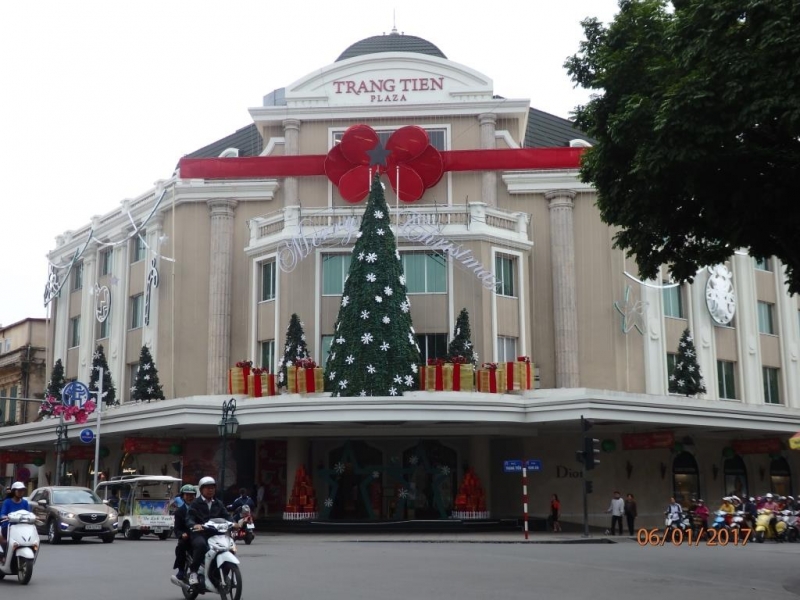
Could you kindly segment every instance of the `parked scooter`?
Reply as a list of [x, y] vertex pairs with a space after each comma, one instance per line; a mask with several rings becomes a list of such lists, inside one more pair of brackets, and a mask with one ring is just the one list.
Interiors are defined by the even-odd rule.
[[239, 521], [240, 529], [236, 530], [233, 535], [233, 540], [238, 541], [243, 540], [246, 545], [250, 545], [254, 538], [254, 524], [252, 516], [252, 511], [248, 505], [243, 505], [240, 510], [240, 516]]
[[732, 515], [725, 511], [719, 510], [714, 513], [715, 517], [710, 527], [717, 530], [722, 529], [728, 529], [733, 521]]
[[767, 509], [759, 509], [756, 521], [754, 537], [757, 542], [762, 543], [767, 539], [774, 539], [780, 542], [786, 540], [787, 524], [785, 521], [778, 519], [778, 515], [771, 510]]
[[7, 518], [9, 524], [7, 532], [7, 540], [0, 556], [0, 580], [7, 575], [17, 575], [20, 584], [27, 585], [32, 577], [33, 567], [37, 559], [40, 542], [36, 526], [36, 516], [32, 512], [25, 510], [20, 510], [8, 513]]
[[[240, 600], [242, 595], [242, 581], [240, 567], [240, 562], [236, 556], [236, 545], [231, 535], [232, 523], [224, 519], [217, 518], [210, 520], [203, 525], [203, 529], [214, 534], [208, 540], [208, 550], [205, 555], [204, 562], [198, 573], [198, 583], [190, 586], [187, 581], [178, 579], [175, 574], [171, 576], [170, 581], [181, 588], [186, 600], [195, 600], [199, 594], [209, 592], [220, 595], [221, 600]], [[187, 564], [191, 564], [191, 552], [187, 556]]]

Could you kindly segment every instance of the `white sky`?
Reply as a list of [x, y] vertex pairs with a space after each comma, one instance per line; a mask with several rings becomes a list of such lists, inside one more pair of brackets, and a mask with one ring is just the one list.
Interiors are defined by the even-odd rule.
[[492, 77], [495, 93], [508, 98], [529, 98], [533, 107], [564, 117], [589, 94], [574, 89], [562, 65], [566, 57], [576, 52], [583, 33], [579, 21], [590, 15], [608, 23], [616, 12], [617, 0], [497, 0], [488, 3], [417, 0], [394, 2], [235, 0], [218, 1], [138, 0], [134, 2], [40, 0], [2, 3], [0, 7], [0, 287], [0, 324], [7, 325], [24, 318], [46, 316], [42, 298], [47, 275], [46, 253], [55, 247], [55, 235], [87, 225], [92, 215], [113, 211], [124, 198], [133, 198], [148, 190], [157, 179], [168, 179], [180, 157], [252, 123], [247, 108], [261, 105], [264, 95], [334, 61], [343, 50], [360, 39], [390, 31], [395, 10], [398, 31], [432, 41], [450, 59]]

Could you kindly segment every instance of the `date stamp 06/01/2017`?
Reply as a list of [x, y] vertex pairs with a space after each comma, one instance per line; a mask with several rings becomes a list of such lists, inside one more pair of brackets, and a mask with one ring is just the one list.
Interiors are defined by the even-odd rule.
[[685, 545], [695, 547], [702, 546], [745, 546], [749, 541], [752, 531], [751, 529], [708, 529], [702, 528], [696, 531], [690, 529], [684, 530], [677, 528], [671, 528], [666, 530], [654, 529], [638, 529], [637, 534], [637, 541], [640, 546], [663, 546], [669, 544], [677, 546]]

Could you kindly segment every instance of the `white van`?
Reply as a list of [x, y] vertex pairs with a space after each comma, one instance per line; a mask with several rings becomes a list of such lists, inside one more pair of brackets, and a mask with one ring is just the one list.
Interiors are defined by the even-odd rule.
[[181, 483], [180, 479], [168, 476], [122, 476], [98, 484], [94, 492], [106, 503], [118, 510], [118, 532], [122, 533], [125, 539], [138, 540], [142, 535], [153, 534], [164, 540], [171, 536], [174, 526], [174, 518], [172, 514], [172, 500], [178, 493]]

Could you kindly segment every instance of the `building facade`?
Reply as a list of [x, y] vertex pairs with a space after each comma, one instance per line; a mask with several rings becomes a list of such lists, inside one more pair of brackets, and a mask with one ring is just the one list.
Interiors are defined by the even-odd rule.
[[[612, 247], [614, 231], [600, 221], [593, 187], [581, 182], [576, 169], [448, 172], [415, 203], [399, 202], [386, 179], [386, 195], [408, 285], [412, 317], [423, 359], [444, 357], [460, 309], [467, 308], [479, 360], [502, 362], [529, 355], [535, 364], [538, 389], [510, 394], [415, 392], [392, 398], [338, 398], [326, 393], [237, 399], [238, 438], [227, 453], [225, 486], [268, 484], [272, 510], [282, 510], [299, 465], [311, 474], [323, 519], [447, 518], [467, 467], [480, 477], [493, 518], [520, 514], [520, 478], [502, 471], [506, 459], [541, 459], [543, 469], [533, 477], [532, 513], [546, 514], [550, 493], [560, 494], [565, 520], [580, 520], [582, 481], [591, 474], [590, 521], [605, 525], [604, 511], [613, 490], [636, 494], [643, 523], [656, 523], [671, 494], [686, 504], [696, 494], [714, 501], [724, 494], [793, 493], [800, 464], [785, 442], [800, 426], [799, 303], [786, 293], [783, 266], [775, 259], [759, 262], [737, 251], [725, 265], [699, 271], [692, 284], [676, 285], [667, 276], [642, 282], [632, 261]], [[96, 345], [103, 343], [122, 404], [104, 411], [101, 440], [105, 450], [100, 468], [112, 475], [128, 472], [181, 472], [187, 481], [219, 470], [221, 457], [216, 427], [227, 389], [227, 368], [245, 359], [274, 371], [291, 314], [300, 315], [313, 359], [325, 364], [363, 204], [347, 202], [325, 176], [236, 179], [187, 179], [177, 174], [77, 231], [61, 234], [51, 254], [49, 355], [64, 362], [67, 377], [88, 382]], [[431, 145], [440, 151], [589, 146], [591, 142], [567, 121], [531, 108], [528, 100], [498, 97], [488, 76], [450, 60], [430, 42], [394, 33], [358, 41], [333, 62], [264, 97], [263, 106], [250, 109], [252, 124], [188, 156], [194, 158], [326, 155], [351, 125], [368, 124], [385, 144], [395, 130], [410, 124], [425, 129]], [[668, 387], [683, 330], [691, 331], [708, 392], [696, 398], [669, 394]], [[141, 404], [128, 401], [142, 345], [149, 346], [168, 400]], [[47, 451], [45, 472], [53, 466], [54, 425], [46, 421], [17, 427], [0, 437], [0, 445]], [[574, 458], [581, 445], [580, 416], [593, 421], [592, 435], [603, 441], [599, 466], [589, 474]], [[75, 483], [88, 483], [94, 468], [89, 454], [74, 450], [69, 462]]]

